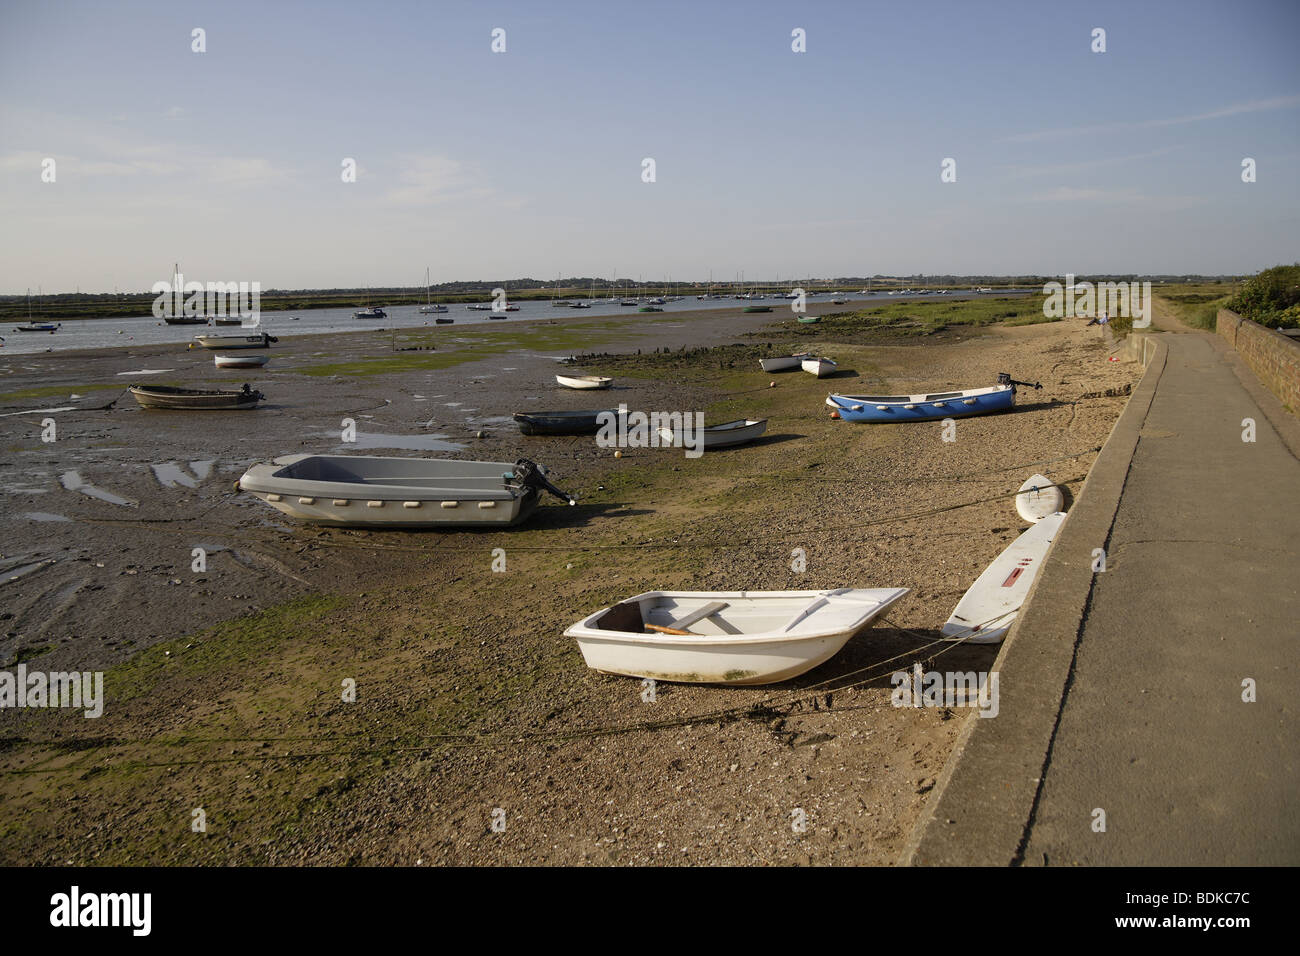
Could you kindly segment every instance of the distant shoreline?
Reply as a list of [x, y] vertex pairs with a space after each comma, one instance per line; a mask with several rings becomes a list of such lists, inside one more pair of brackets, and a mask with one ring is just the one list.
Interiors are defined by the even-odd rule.
[[[60, 296], [55, 302], [45, 297], [29, 311], [26, 296], [0, 297], [0, 325], [72, 320], [144, 318], [151, 315], [156, 295], [148, 292], [106, 296], [102, 300]], [[259, 301], [260, 311], [265, 313], [333, 309], [362, 309], [370, 306], [387, 307], [419, 306], [427, 304], [456, 305], [492, 302], [491, 292], [450, 293], [426, 298], [425, 292], [406, 292], [360, 293], [347, 291], [303, 294], [262, 294]], [[532, 289], [509, 293], [508, 301], [546, 301], [554, 298], [575, 301], [594, 301], [611, 298], [656, 296], [670, 294], [652, 286], [636, 291], [598, 290], [595, 297], [576, 289], [557, 293], [548, 289]], [[928, 293], [942, 291], [959, 294], [971, 293], [969, 287], [918, 285], [914, 289]], [[1012, 286], [987, 286], [993, 295], [1031, 291], [1034, 287]], [[858, 289], [836, 288], [816, 288], [817, 295], [854, 294]], [[735, 299], [732, 292], [720, 293], [717, 302], [747, 301]], [[785, 292], [765, 292], [768, 302]], [[680, 297], [694, 299], [701, 293], [693, 291]], [[880, 293], [903, 290], [881, 287]]]

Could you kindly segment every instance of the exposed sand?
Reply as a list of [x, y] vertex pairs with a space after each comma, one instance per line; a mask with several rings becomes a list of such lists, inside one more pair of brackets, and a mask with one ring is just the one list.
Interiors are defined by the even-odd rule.
[[[1108, 359], [1098, 336], [1077, 322], [943, 334], [910, 344], [837, 344], [832, 322], [799, 343], [836, 358], [846, 371], [833, 381], [757, 370], [763, 338], [744, 335], [781, 318], [730, 311], [499, 331], [529, 347], [450, 367], [314, 377], [295, 368], [376, 357], [440, 361], [477, 335], [450, 327], [394, 340], [440, 343], [437, 353], [393, 352], [389, 335], [282, 340], [269, 371], [215, 375], [208, 353], [137, 349], [4, 360], [0, 389], [128, 383], [127, 370], [173, 368], [153, 381], [250, 381], [268, 395], [267, 408], [207, 416], [139, 411], [127, 395], [111, 410], [56, 413], [58, 441], [40, 442], [41, 408], [108, 403], [116, 389], [4, 401], [0, 419], [5, 573], [53, 559], [0, 588], [4, 598], [0, 661], [47, 670], [109, 668], [105, 716], [94, 721], [52, 710], [0, 711], [0, 861], [7, 863], [892, 863], [949, 752], [966, 712], [891, 707], [888, 674], [922, 660], [946, 670], [988, 670], [997, 647], [929, 647], [965, 587], [1024, 527], [1009, 495], [1036, 470], [1076, 490], [1126, 399], [1078, 397], [1135, 381], [1141, 369]], [[590, 672], [562, 630], [593, 610], [645, 589], [831, 588], [906, 585], [913, 592], [824, 666], [784, 686], [745, 689], [661, 684], [649, 703], [639, 681]], [[364, 532], [301, 526], [230, 487], [249, 463], [299, 451], [355, 451], [337, 440], [345, 416], [364, 434], [447, 437], [465, 458], [541, 461], [582, 504], [568, 509], [552, 499], [520, 530], [487, 533]], [[764, 442], [691, 460], [667, 449], [630, 450], [617, 462], [588, 438], [523, 438], [506, 416], [520, 409], [603, 407], [608, 401], [642, 409], [707, 410], [710, 422], [749, 416], [771, 419]], [[826, 391], [903, 391], [992, 384], [998, 371], [1044, 384], [1009, 414], [960, 421], [952, 444], [937, 423], [871, 427], [828, 420]], [[622, 353], [583, 368], [616, 376], [619, 388], [595, 397], [556, 389], [554, 356], [581, 351]], [[78, 480], [138, 504], [113, 504], [77, 490]], [[596, 730], [681, 720], [678, 725], [608, 734]], [[653, 348], [711, 346], [715, 351], [650, 355]], [[190, 570], [194, 547], [208, 548], [207, 572]], [[491, 572], [492, 548], [506, 549], [507, 573]], [[205, 809], [207, 833], [190, 832], [191, 810]], [[807, 573], [790, 570], [792, 549], [806, 549]], [[357, 681], [357, 703], [339, 699], [346, 678]], [[505, 810], [506, 831], [491, 830], [494, 808]]]

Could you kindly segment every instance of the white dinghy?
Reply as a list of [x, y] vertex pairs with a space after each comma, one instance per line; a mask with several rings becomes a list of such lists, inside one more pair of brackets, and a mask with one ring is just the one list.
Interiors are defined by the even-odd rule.
[[[702, 447], [704, 451], [742, 445], [757, 439], [767, 430], [767, 420], [744, 419], [705, 427], [701, 430]], [[664, 426], [659, 429], [662, 447], [684, 447], [684, 436], [682, 430]]]
[[774, 372], [798, 369], [804, 360], [812, 357], [811, 353], [800, 353], [792, 355], [772, 358], [760, 359], [761, 368], [765, 372]]
[[367, 456], [330, 456], [297, 454], [253, 466], [240, 478], [239, 487], [292, 517], [323, 525], [389, 528], [437, 528], [514, 525], [532, 514], [544, 489], [574, 505], [576, 500], [548, 482], [545, 468], [524, 458], [515, 463]]
[[838, 366], [833, 360], [826, 358], [809, 357], [802, 360], [802, 369], [818, 378], [826, 377], [833, 374], [838, 370]]
[[576, 640], [588, 666], [601, 672], [673, 682], [746, 685], [774, 683], [796, 677], [829, 660], [851, 637], [909, 591], [905, 588], [843, 589], [817, 591], [646, 592], [594, 613], [564, 632]]
[[1022, 485], [1016, 497], [1016, 509], [1023, 519], [1035, 523], [1062, 510], [1064, 499], [1060, 488], [1041, 474], [1034, 474]]
[[228, 356], [222, 355], [214, 355], [214, 363], [217, 368], [253, 368], [265, 366], [269, 360], [270, 356], [264, 353], [262, 354], [244, 354]]
[[941, 632], [944, 639], [964, 641], [968, 643], [997, 643], [1002, 641], [1018, 614], [1066, 516], [1064, 512], [1057, 512], [1040, 520], [1021, 535], [997, 557], [978, 578], [958, 603]]
[[613, 379], [609, 377], [593, 376], [568, 376], [556, 375], [557, 384], [568, 388], [582, 390], [605, 389], [612, 385]]
[[195, 335], [195, 340], [203, 349], [214, 350], [257, 349], [269, 348], [272, 343], [278, 342], [277, 338], [266, 333], [259, 333], [240, 336], [214, 335]]

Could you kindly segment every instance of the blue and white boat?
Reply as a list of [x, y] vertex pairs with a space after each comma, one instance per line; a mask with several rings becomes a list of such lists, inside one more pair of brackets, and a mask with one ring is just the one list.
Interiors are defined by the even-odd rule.
[[862, 395], [829, 395], [825, 403], [836, 411], [842, 420], [852, 422], [896, 422], [934, 420], [979, 415], [1008, 410], [1015, 404], [1016, 384], [1008, 383], [990, 387], [906, 396]]

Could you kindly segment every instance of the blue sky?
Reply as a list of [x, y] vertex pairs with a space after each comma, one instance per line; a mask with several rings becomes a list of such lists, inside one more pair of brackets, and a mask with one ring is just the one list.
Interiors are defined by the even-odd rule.
[[[145, 289], [178, 262], [190, 280], [259, 280], [264, 288], [418, 284], [429, 265], [436, 280], [591, 274], [683, 279], [931, 273], [1245, 272], [1300, 259], [1300, 73], [1294, 51], [1300, 8], [1293, 0], [1222, 3], [496, 3], [4, 3], [0, 16], [0, 292]], [[358, 182], [340, 181], [343, 158], [357, 159]], [[1241, 182], [1242, 158], [1257, 161], [1257, 182]], [[940, 182], [940, 163], [955, 158], [957, 182]], [[191, 52], [192, 28], [205, 29], [207, 52]], [[807, 53], [792, 53], [792, 29], [806, 30]], [[1093, 28], [1106, 29], [1106, 53], [1091, 52]], [[506, 30], [506, 53], [491, 52], [492, 29]], [[641, 182], [642, 158], [656, 160], [656, 182]], [[56, 159], [56, 182], [41, 182], [41, 161]]]

